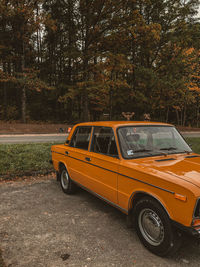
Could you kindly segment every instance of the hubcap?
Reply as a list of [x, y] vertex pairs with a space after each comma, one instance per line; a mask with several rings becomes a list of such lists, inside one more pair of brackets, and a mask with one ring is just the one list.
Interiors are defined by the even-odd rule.
[[154, 246], [158, 246], [161, 244], [164, 239], [164, 227], [162, 222], [157, 213], [150, 209], [143, 209], [140, 213], [138, 218], [139, 228], [143, 236], [147, 242]]
[[61, 183], [63, 188], [66, 189], [68, 188], [69, 182], [69, 177], [67, 172], [65, 171], [67, 170], [63, 170], [61, 176]]

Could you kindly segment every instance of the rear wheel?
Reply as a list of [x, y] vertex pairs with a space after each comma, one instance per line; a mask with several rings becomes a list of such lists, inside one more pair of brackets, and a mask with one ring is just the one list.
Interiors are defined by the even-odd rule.
[[136, 203], [135, 210], [135, 224], [137, 233], [141, 241], [145, 247], [153, 253], [160, 256], [164, 256], [175, 253], [180, 246], [181, 241], [179, 236], [177, 232], [175, 232], [171, 225], [170, 220], [168, 215], [161, 205], [155, 200], [147, 197], [140, 200]]
[[71, 194], [75, 192], [76, 186], [70, 178], [69, 173], [68, 175], [67, 169], [63, 166], [62, 165], [60, 172], [60, 184], [62, 189], [64, 193], [69, 194]]

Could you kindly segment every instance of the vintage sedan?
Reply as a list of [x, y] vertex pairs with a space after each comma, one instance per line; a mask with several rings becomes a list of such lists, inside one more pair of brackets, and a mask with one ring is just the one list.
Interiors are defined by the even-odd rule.
[[78, 124], [74, 127], [69, 135], [65, 144], [51, 146], [53, 166], [57, 172], [57, 177], [64, 192], [68, 194], [75, 192], [77, 185], [92, 193], [127, 214], [128, 222], [134, 224], [138, 235], [142, 243], [152, 252], [160, 256], [164, 256], [176, 251], [180, 244], [182, 232], [186, 232], [198, 237], [200, 236], [200, 155], [194, 153], [186, 142], [173, 125], [161, 123], [128, 121], [117, 122], [111, 121], [107, 122], [91, 122]]

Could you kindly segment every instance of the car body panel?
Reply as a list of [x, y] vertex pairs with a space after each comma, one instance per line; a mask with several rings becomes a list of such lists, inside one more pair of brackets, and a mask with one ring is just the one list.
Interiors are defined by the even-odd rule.
[[[96, 122], [82, 123], [75, 126], [72, 130], [67, 139], [68, 144], [52, 146], [52, 159], [55, 170], [59, 172], [59, 164], [63, 163], [66, 167], [72, 180], [80, 185], [93, 192], [107, 201], [119, 207], [123, 212], [128, 213], [133, 207], [133, 201], [136, 195], [141, 192], [151, 196], [159, 201], [169, 215], [171, 219], [187, 227], [191, 226], [193, 219], [193, 214], [196, 202], [200, 195], [200, 158], [197, 154], [191, 153], [186, 153], [154, 156], [131, 159], [124, 159], [121, 154], [120, 147], [117, 136], [117, 129], [128, 125], [155, 126], [173, 126], [169, 124], [149, 122], [124, 121], [122, 122]], [[95, 126], [112, 127], [114, 133], [119, 156], [118, 158], [100, 154], [90, 151], [92, 139], [91, 134], [88, 151], [70, 146], [70, 141], [74, 133], [76, 128], [82, 126]]]
[[92, 152], [89, 152], [88, 156], [91, 160], [87, 165], [86, 167], [88, 180], [92, 181], [91, 182], [91, 186], [89, 188], [98, 194], [116, 204], [118, 203], [117, 196], [117, 183], [118, 177], [119, 159]]
[[[118, 180], [118, 193], [119, 205], [123, 207], [123, 208], [127, 207], [130, 202], [130, 195], [134, 196], [135, 192], [145, 192], [159, 200], [159, 201], [165, 208], [171, 219], [179, 222], [185, 225], [190, 225], [192, 220], [193, 210], [196, 201], [193, 193], [186, 189], [191, 184], [186, 181], [180, 182], [177, 184], [175, 179], [171, 178], [171, 175], [162, 172], [142, 165], [143, 159], [133, 160], [131, 162], [128, 160], [120, 164], [119, 172], [120, 174]], [[179, 194], [187, 197], [187, 201], [184, 202], [174, 198], [175, 194]], [[197, 186], [191, 185], [195, 191], [196, 187]]]

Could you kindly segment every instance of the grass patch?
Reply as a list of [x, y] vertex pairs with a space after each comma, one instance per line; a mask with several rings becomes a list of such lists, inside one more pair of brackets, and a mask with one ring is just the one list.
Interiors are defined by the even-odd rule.
[[7, 176], [19, 176], [32, 174], [37, 173], [45, 173], [53, 171], [53, 166], [48, 162], [51, 158], [51, 146], [55, 143], [37, 143], [35, 144], [6, 144], [0, 145], [0, 175]]
[[[0, 144], [0, 177], [8, 177], [28, 175], [43, 174], [53, 171], [53, 166], [48, 162], [51, 158], [51, 146], [56, 143], [36, 143], [32, 144]], [[193, 151], [200, 154], [200, 138], [186, 138], [187, 142], [192, 145]]]
[[200, 138], [196, 137], [191, 137], [193, 138], [189, 137], [186, 137], [188, 138], [185, 138], [187, 142], [187, 143], [191, 145], [193, 151], [196, 153], [200, 154]]

